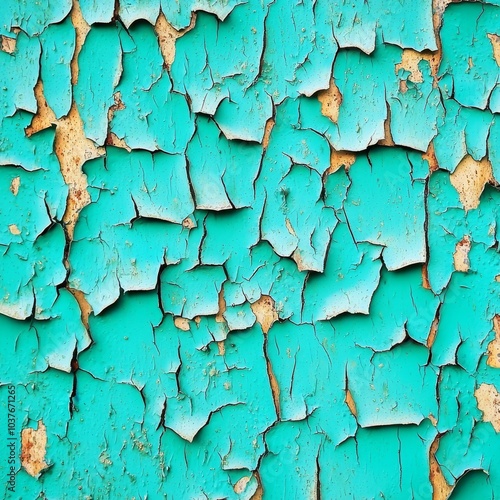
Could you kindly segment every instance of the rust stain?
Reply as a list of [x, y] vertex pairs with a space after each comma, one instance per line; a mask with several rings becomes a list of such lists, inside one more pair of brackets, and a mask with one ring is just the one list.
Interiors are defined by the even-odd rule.
[[423, 60], [429, 61], [432, 56], [428, 54], [424, 54], [416, 51], [412, 49], [403, 49], [402, 55], [401, 62], [395, 65], [395, 74], [397, 74], [401, 68], [402, 69], [410, 73], [408, 80], [414, 83], [423, 83], [424, 79], [422, 73], [418, 67], [419, 63]]
[[11, 234], [16, 235], [20, 235], [21, 233], [21, 232], [16, 224], [10, 224], [8, 227]]
[[471, 247], [471, 241], [469, 235], [465, 235], [460, 242], [457, 243], [453, 256], [454, 262], [454, 267], [456, 271], [463, 272], [468, 272], [470, 268], [470, 263], [468, 255], [470, 251]]
[[379, 140], [377, 144], [384, 146], [395, 146], [395, 143], [393, 139], [390, 126], [391, 126], [391, 113], [389, 105], [386, 104], [387, 112], [387, 116], [385, 120], [384, 121], [384, 138], [380, 140]]
[[474, 393], [474, 395], [477, 401], [477, 407], [483, 414], [483, 422], [490, 422], [497, 433], [500, 432], [500, 395], [494, 385], [482, 383]]
[[435, 154], [435, 150], [433, 142], [430, 142], [427, 151], [421, 157], [429, 163], [429, 169], [431, 173], [438, 170], [439, 169], [439, 165]]
[[437, 316], [433, 321], [431, 325], [430, 331], [427, 339], [426, 346], [430, 349], [432, 346], [435, 340], [437, 333], [438, 326], [439, 322], [439, 318]]
[[215, 318], [216, 322], [220, 323], [224, 323], [226, 318], [222, 317], [226, 310], [226, 303], [225, 301], [223, 289], [220, 290], [218, 297], [218, 306], [219, 308]]
[[78, 290], [69, 287], [67, 288], [75, 298], [77, 302], [81, 312], [81, 319], [84, 326], [89, 332], [89, 324], [88, 320], [91, 313], [92, 309], [90, 305], [86, 299], [84, 293]]
[[278, 315], [275, 307], [275, 303], [272, 297], [266, 295], [262, 295], [259, 300], [251, 304], [251, 308], [256, 317], [257, 322], [261, 325], [262, 331], [266, 336], [274, 322], [278, 320]]
[[275, 120], [271, 118], [269, 118], [266, 123], [264, 133], [262, 144], [265, 150], [268, 146], [271, 133], [272, 130], [275, 124]]
[[500, 315], [498, 314], [493, 317], [493, 325], [495, 333], [495, 339], [490, 342], [488, 346], [487, 357], [487, 364], [494, 368], [500, 368]]
[[45, 461], [47, 439], [46, 428], [42, 420], [38, 420], [38, 429], [28, 428], [22, 430], [21, 437], [22, 441], [21, 458], [21, 463], [27, 473], [34, 477], [38, 477], [41, 472], [49, 466]]
[[43, 90], [43, 83], [39, 78], [34, 88], [34, 93], [37, 104], [37, 112], [33, 117], [30, 126], [27, 127], [25, 131], [28, 137], [40, 131], [48, 128], [55, 124], [57, 121], [54, 113], [46, 101]]
[[21, 182], [20, 179], [20, 177], [17, 177], [13, 178], [10, 185], [10, 189], [11, 193], [15, 196], [17, 196]]
[[15, 52], [16, 46], [16, 39], [3, 35], [1, 36], [0, 37], [0, 50], [1, 50], [7, 53], [12, 54]]
[[73, 0], [73, 6], [70, 14], [72, 23], [75, 29], [76, 36], [75, 43], [75, 50], [71, 64], [72, 85], [77, 84], [79, 72], [78, 63], [78, 57], [87, 35], [90, 30], [90, 26], [86, 22], [83, 16], [79, 2], [78, 0]]
[[430, 290], [431, 289], [428, 272], [428, 264], [426, 263], [424, 263], [422, 267], [422, 284], [423, 288]]
[[264, 348], [265, 358], [266, 356], [267, 371], [275, 407], [278, 417], [281, 415], [280, 410], [280, 390], [277, 379], [273, 371], [271, 363], [267, 354], [267, 335], [274, 322], [278, 320], [278, 315], [275, 306], [275, 302], [273, 298], [266, 295], [262, 295], [259, 300], [251, 304], [251, 308], [256, 317], [256, 321], [260, 324], [265, 337]]
[[395, 73], [397, 74], [400, 69], [407, 71], [410, 73], [408, 80], [413, 83], [424, 83], [424, 76], [418, 66], [421, 61], [428, 61], [433, 79], [433, 84], [437, 86], [437, 76], [441, 58], [441, 51], [439, 37], [438, 35], [437, 38], [438, 51], [429, 51], [419, 52], [415, 50], [407, 48], [403, 50], [401, 62], [395, 65]]
[[467, 155], [460, 163], [457, 167], [454, 173], [450, 175], [450, 181], [457, 191], [461, 202], [466, 210], [470, 210], [479, 207], [480, 197], [484, 189], [485, 185], [493, 179], [492, 169], [490, 161], [486, 157], [479, 161], [474, 160], [471, 156]]
[[160, 13], [155, 24], [154, 29], [158, 39], [160, 48], [166, 67], [169, 69], [175, 58], [175, 46], [176, 40], [194, 27], [196, 20], [196, 15], [194, 12], [191, 18], [190, 24], [186, 29], [178, 31], [168, 22], [164, 14], [160, 10]]
[[351, 392], [349, 389], [346, 389], [346, 394], [345, 401], [350, 411], [354, 417], [357, 417], [357, 412], [356, 405]]
[[333, 78], [331, 78], [329, 88], [318, 92], [318, 99], [321, 104], [321, 113], [325, 116], [329, 118], [335, 123], [339, 122], [338, 121], [340, 107], [342, 103], [342, 95], [339, 89], [336, 85]]
[[73, 103], [69, 114], [57, 121], [55, 140], [55, 152], [60, 162], [62, 175], [69, 189], [67, 205], [63, 220], [66, 227], [68, 236], [71, 242], [73, 237], [74, 227], [82, 208], [90, 203], [90, 196], [87, 190], [87, 178], [82, 169], [83, 164], [88, 160], [101, 156], [105, 154], [104, 148], [97, 147], [91, 140], [86, 138], [83, 128], [83, 124], [75, 104]]
[[498, 66], [500, 66], [500, 36], [499, 36], [495, 34], [487, 34], [488, 38], [490, 41], [492, 45], [493, 51], [493, 56]]
[[251, 480], [252, 476], [244, 476], [236, 482], [233, 488], [234, 492], [238, 494], [242, 494], [245, 490], [249, 481]]
[[326, 175], [337, 172], [341, 168], [345, 168], [347, 172], [354, 163], [356, 159], [356, 155], [354, 153], [346, 151], [338, 151], [331, 148], [330, 155], [330, 166], [325, 173]]
[[174, 325], [179, 329], [182, 331], [189, 331], [190, 329], [190, 324], [188, 319], [181, 317], [175, 317], [174, 320]]
[[432, 500], [446, 500], [454, 488], [448, 484], [443, 474], [439, 463], [437, 460], [435, 455], [439, 446], [440, 437], [438, 435], [431, 445], [429, 454], [430, 474], [430, 481], [433, 489]]
[[188, 229], [192, 229], [196, 227], [196, 225], [194, 221], [189, 217], [188, 217], [184, 219], [182, 223], [183, 227], [184, 227]]
[[225, 345], [224, 341], [218, 341], [217, 343], [219, 355], [224, 356], [226, 351], [225, 350]]
[[262, 500], [263, 496], [263, 489], [261, 480], [258, 471], [254, 471], [254, 477], [255, 477], [258, 483], [258, 485], [257, 489], [251, 498], [251, 500]]

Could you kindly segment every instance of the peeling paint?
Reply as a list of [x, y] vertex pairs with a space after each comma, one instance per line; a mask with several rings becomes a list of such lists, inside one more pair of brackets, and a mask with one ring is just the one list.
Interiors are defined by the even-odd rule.
[[500, 238], [499, 193], [500, 171], [500, 3], [441, 0], [375, 1], [306, 0], [291, 4], [285, 0], [109, 0], [7, 1], [0, 11], [0, 320], [0, 422], [15, 444], [0, 447], [0, 474], [7, 479], [5, 498], [373, 498], [492, 498], [500, 488]]
[[483, 422], [490, 422], [497, 433], [500, 432], [500, 395], [494, 385], [488, 384], [481, 384], [478, 389], [474, 392], [474, 395], [477, 400], [478, 408], [483, 414]]
[[49, 466], [45, 461], [47, 441], [46, 427], [41, 419], [38, 423], [38, 429], [27, 428], [22, 430], [21, 464], [29, 475], [36, 477], [45, 469]]

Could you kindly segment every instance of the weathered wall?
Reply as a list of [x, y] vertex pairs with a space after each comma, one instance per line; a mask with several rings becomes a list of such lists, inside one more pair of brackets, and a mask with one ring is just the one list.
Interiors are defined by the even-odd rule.
[[400, 499], [489, 498], [500, 491], [500, 264], [499, 252], [500, 110], [500, 1], [451, 3], [443, 0], [199, 0], [4, 0], [0, 12], [0, 434], [0, 470], [6, 498], [211, 498], [395, 498]]

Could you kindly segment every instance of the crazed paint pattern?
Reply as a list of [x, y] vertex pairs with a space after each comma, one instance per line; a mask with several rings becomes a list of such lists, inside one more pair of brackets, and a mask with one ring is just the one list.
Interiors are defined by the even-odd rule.
[[487, 499], [500, 490], [500, 194], [500, 1], [466, 2], [443, 0], [98, 0], [5, 0], [0, 10], [0, 367], [0, 432], [7, 432], [8, 394], [16, 388], [15, 490], [8, 488], [9, 448], [0, 447], [0, 471], [7, 498], [242, 498], [348, 498]]

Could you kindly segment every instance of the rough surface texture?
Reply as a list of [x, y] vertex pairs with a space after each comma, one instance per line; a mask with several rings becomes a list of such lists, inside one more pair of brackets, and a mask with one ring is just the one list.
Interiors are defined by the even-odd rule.
[[0, 470], [7, 498], [86, 499], [121, 498], [252, 499], [301, 498], [487, 499], [500, 491], [500, 194], [500, 1], [466, 2], [443, 0], [177, 0], [4, 0], [0, 12], [0, 422], [8, 446], [0, 447]]

